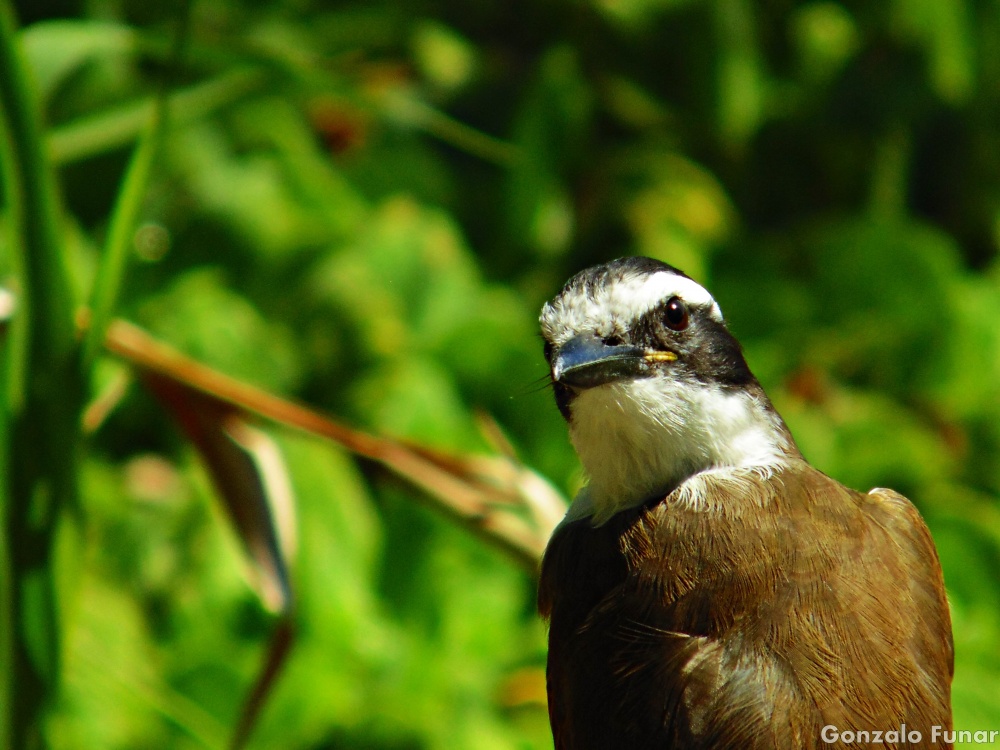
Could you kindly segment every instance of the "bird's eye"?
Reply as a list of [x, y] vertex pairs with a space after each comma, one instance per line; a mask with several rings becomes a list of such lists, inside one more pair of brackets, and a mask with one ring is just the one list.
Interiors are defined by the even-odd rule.
[[671, 330], [680, 331], [686, 329], [689, 323], [689, 312], [686, 304], [679, 297], [674, 297], [669, 300], [666, 306], [665, 317], [665, 323]]

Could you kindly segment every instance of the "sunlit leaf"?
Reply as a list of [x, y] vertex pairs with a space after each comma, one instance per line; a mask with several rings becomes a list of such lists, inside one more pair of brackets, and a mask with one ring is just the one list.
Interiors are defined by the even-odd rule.
[[134, 30], [126, 25], [101, 21], [60, 20], [34, 24], [24, 31], [23, 38], [25, 53], [31, 66], [43, 102], [50, 100], [61, 83], [76, 70], [90, 60], [98, 57], [117, 56], [123, 57], [132, 51], [136, 41]]

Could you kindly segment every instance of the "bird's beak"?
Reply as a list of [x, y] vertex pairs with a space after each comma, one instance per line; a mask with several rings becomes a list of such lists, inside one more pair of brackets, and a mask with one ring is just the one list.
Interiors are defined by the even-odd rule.
[[556, 350], [552, 363], [552, 377], [555, 382], [578, 389], [588, 389], [618, 380], [638, 377], [649, 374], [652, 363], [677, 360], [677, 354], [668, 351], [650, 350], [641, 347], [622, 345], [609, 346], [596, 336], [585, 334], [570, 339]]

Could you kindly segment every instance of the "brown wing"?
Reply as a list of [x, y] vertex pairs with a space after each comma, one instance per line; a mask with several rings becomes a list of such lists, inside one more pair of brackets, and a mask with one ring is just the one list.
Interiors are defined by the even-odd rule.
[[[815, 737], [826, 724], [852, 730], [890, 730], [903, 724], [921, 733], [923, 740], [906, 747], [946, 747], [944, 743], [931, 743], [933, 726], [951, 729], [950, 685], [953, 669], [953, 648], [950, 620], [941, 570], [929, 531], [914, 506], [897, 492], [878, 490], [866, 495], [849, 490], [811, 469], [785, 478], [789, 496], [805, 500], [787, 509], [797, 540], [792, 582], [794, 598], [787, 610], [776, 606], [772, 616], [788, 625], [779, 638], [771, 641], [774, 651], [790, 666], [798, 692], [809, 698], [818, 710], [803, 731]], [[899, 747], [905, 744], [884, 740], [884, 747]]]
[[618, 537], [635, 515], [628, 511], [612, 519], [603, 527], [592, 529], [586, 520], [574, 522], [558, 529], [547, 546], [540, 578], [538, 603], [541, 614], [550, 620], [550, 631], [547, 673], [548, 706], [556, 750], [584, 747], [587, 736], [600, 737], [591, 731], [590, 722], [600, 725], [600, 714], [578, 706], [596, 698], [597, 692], [589, 690], [587, 686], [599, 686], [601, 678], [585, 674], [586, 664], [598, 665], [607, 662], [607, 655], [591, 660], [587, 657], [587, 649], [602, 649], [607, 645], [599, 637], [595, 644], [588, 635], [581, 636], [580, 629], [608, 593], [619, 588], [629, 575], [627, 565], [618, 548]]
[[[926, 678], [948, 686], [954, 673], [954, 651], [950, 616], [941, 566], [930, 532], [919, 513], [909, 500], [893, 490], [878, 488], [867, 494], [866, 511], [873, 524], [881, 527], [892, 544], [885, 556], [896, 561], [899, 577], [894, 579], [896, 591], [902, 606], [896, 615], [904, 615], [912, 624], [909, 630], [907, 642], [909, 651], [921, 666]], [[950, 703], [948, 711], [950, 721]]]
[[[543, 564], [539, 593], [539, 610], [550, 619], [548, 670], [549, 709], [556, 750], [657, 750], [709, 748], [739, 750], [781, 747], [808, 747], [805, 743], [782, 744], [760, 710], [744, 711], [745, 706], [767, 704], [767, 715], [775, 719], [782, 710], [765, 693], [782, 678], [770, 661], [748, 671], [739, 664], [743, 656], [715, 633], [732, 631], [734, 611], [742, 608], [722, 571], [703, 568], [699, 550], [713, 547], [702, 543], [701, 514], [676, 511], [667, 502], [618, 514], [598, 529], [581, 520], [561, 528], [551, 540]], [[756, 581], [768, 573], [761, 559], [749, 555], [744, 565], [745, 581]], [[740, 599], [754, 598], [757, 584], [747, 587]], [[732, 540], [732, 528], [719, 538]]]
[[553, 537], [543, 565], [539, 608], [551, 618], [549, 665], [550, 714], [557, 750], [623, 749], [824, 747], [819, 732], [828, 723], [844, 729], [890, 730], [903, 722], [929, 736], [933, 724], [950, 727], [951, 632], [940, 567], [928, 532], [914, 506], [897, 494], [879, 490], [869, 495], [852, 492], [804, 464], [749, 493], [716, 498], [717, 512], [693, 511], [667, 499], [657, 504], [623, 513], [596, 530], [583, 521], [565, 526]]

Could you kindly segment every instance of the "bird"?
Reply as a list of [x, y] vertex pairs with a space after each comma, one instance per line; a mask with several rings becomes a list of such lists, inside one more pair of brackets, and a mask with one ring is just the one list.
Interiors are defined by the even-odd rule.
[[651, 258], [627, 257], [589, 268], [573, 276], [541, 312], [540, 323], [555, 399], [588, 480], [547, 543], [540, 570], [537, 607], [550, 624], [546, 676], [550, 722], [556, 750], [785, 750], [829, 747], [944, 748], [952, 727], [953, 637], [941, 566], [930, 532], [913, 503], [891, 489], [877, 488], [865, 493], [849, 489], [809, 464], [750, 368], [715, 299], [703, 286], [673, 266]]

